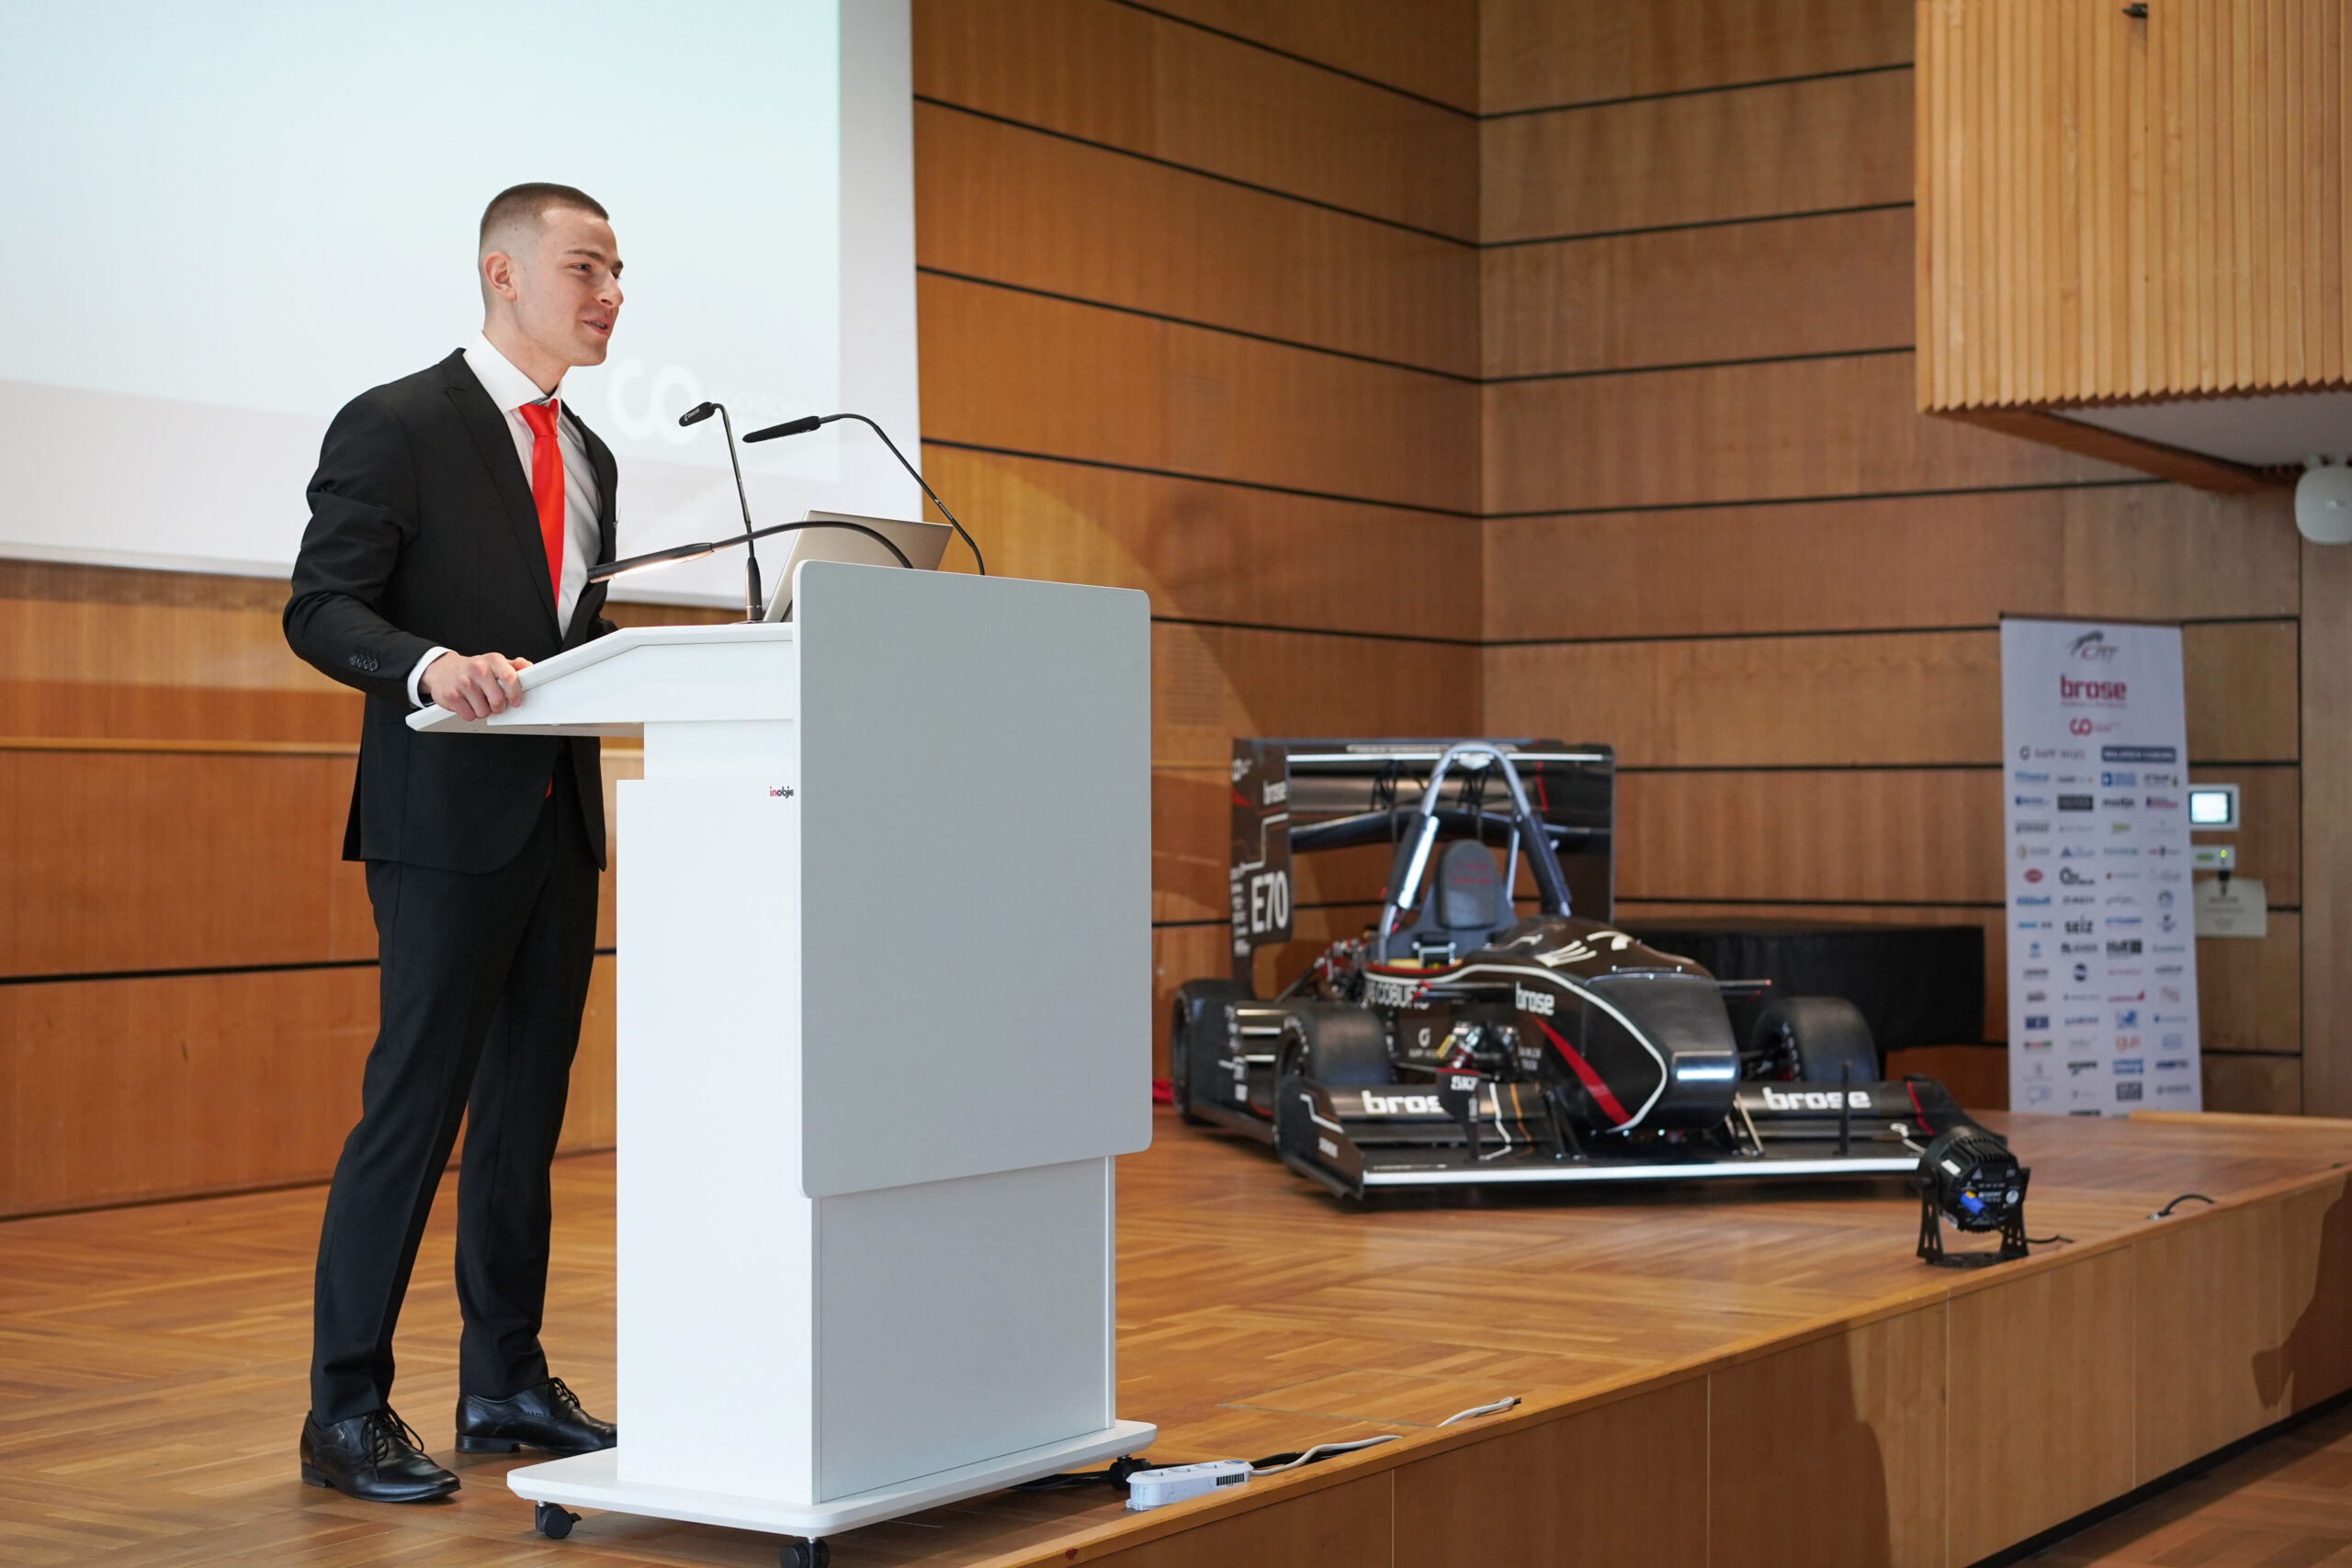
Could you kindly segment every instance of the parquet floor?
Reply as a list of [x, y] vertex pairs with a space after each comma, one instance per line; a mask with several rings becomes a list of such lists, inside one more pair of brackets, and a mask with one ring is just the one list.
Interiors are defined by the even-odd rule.
[[[1163, 1113], [1155, 1147], [1120, 1165], [1120, 1414], [1159, 1424], [1159, 1460], [1249, 1456], [1380, 1431], [1408, 1433], [1499, 1395], [1565, 1396], [1790, 1330], [1934, 1283], [1911, 1257], [1917, 1210], [1901, 1186], [1618, 1193], [1568, 1203], [1524, 1195], [1349, 1212], [1283, 1171], [1256, 1146], [1182, 1128]], [[611, 1515], [589, 1516], [563, 1543], [544, 1542], [501, 1479], [511, 1462], [451, 1455], [457, 1321], [449, 1274], [452, 1206], [443, 1195], [401, 1327], [397, 1405], [467, 1483], [447, 1505], [368, 1506], [299, 1484], [293, 1453], [305, 1393], [310, 1275], [321, 1188], [0, 1224], [0, 1562], [12, 1565], [296, 1562], [311, 1564], [773, 1563], [772, 1539]], [[2086, 1239], [2116, 1232], [2185, 1189], [2220, 1196], [2352, 1157], [2352, 1128], [2100, 1123], [2026, 1119], [2011, 1124], [2019, 1151], [2035, 1168], [2032, 1229]], [[2311, 1562], [2320, 1557], [2243, 1555], [2243, 1530], [2352, 1534], [2352, 1453], [2312, 1447], [2348, 1429], [2343, 1420], [2300, 1434], [2293, 1465], [2248, 1455], [2233, 1471], [2288, 1490], [2194, 1526], [2184, 1514], [2089, 1558], [2072, 1541], [2051, 1562]], [[613, 1409], [612, 1161], [598, 1156], [560, 1161], [548, 1345], [555, 1367], [600, 1411]], [[1023, 1555], [1121, 1517], [1114, 1498], [1083, 1492], [990, 1497], [839, 1538], [839, 1564], [971, 1563]], [[2162, 1538], [2162, 1549], [2208, 1556], [2129, 1556]]]
[[2026, 1560], [2047, 1568], [2301, 1568], [2352, 1563], [2352, 1406], [2270, 1440], [2228, 1462]]

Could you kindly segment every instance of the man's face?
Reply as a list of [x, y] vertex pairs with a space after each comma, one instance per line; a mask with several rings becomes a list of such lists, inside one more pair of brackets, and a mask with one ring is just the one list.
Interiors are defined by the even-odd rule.
[[622, 267], [613, 230], [606, 220], [577, 208], [556, 208], [545, 212], [535, 244], [527, 231], [515, 237], [513, 252], [494, 252], [483, 260], [485, 277], [494, 292], [511, 300], [515, 327], [536, 348], [566, 366], [594, 366], [604, 362], [623, 297], [619, 280]]

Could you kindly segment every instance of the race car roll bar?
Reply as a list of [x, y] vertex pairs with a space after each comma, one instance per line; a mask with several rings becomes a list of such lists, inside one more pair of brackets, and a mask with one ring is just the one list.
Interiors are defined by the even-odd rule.
[[1400, 908], [1412, 908], [1440, 827], [1437, 811], [1443, 779], [1449, 769], [1471, 757], [1482, 757], [1499, 769], [1511, 798], [1514, 853], [1505, 877], [1513, 874], [1517, 845], [1524, 841], [1543, 914], [1563, 916], [1570, 914], [1568, 890], [1544, 821], [1534, 814], [1509, 754], [1491, 743], [1465, 742], [1448, 747], [1432, 764], [1419, 808], [1414, 846], [1406, 874], [1386, 890], [1374, 940], [1385, 944], [1394, 931]]

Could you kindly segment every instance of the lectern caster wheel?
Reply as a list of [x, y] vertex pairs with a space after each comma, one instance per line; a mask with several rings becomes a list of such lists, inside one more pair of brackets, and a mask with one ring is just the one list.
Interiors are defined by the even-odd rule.
[[830, 1568], [830, 1546], [824, 1540], [804, 1540], [786, 1543], [780, 1549], [781, 1568]]
[[561, 1540], [568, 1536], [580, 1517], [554, 1503], [540, 1501], [535, 1506], [535, 1527], [539, 1533], [550, 1540]]

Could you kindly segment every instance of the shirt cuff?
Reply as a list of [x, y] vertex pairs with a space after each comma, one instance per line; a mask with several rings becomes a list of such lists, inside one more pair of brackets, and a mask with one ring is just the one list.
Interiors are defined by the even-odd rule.
[[424, 672], [435, 660], [454, 650], [437, 646], [427, 650], [413, 666], [407, 678], [406, 691], [413, 706], [421, 707], [428, 705], [420, 686]]

